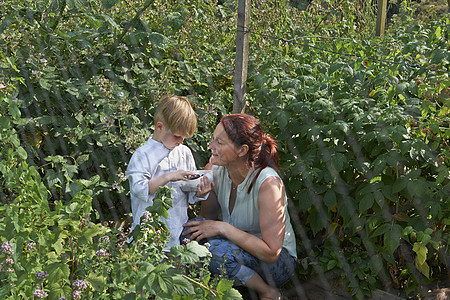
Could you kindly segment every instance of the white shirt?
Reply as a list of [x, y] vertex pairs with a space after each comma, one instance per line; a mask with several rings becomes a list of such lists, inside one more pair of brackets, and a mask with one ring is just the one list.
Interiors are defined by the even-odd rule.
[[[131, 157], [126, 173], [127, 178], [130, 184], [131, 204], [133, 218], [133, 222], [131, 230], [140, 223], [140, 219], [147, 207], [152, 205], [155, 194], [148, 194], [148, 181], [153, 178], [158, 177], [165, 173], [177, 170], [196, 171], [195, 162], [191, 151], [186, 145], [180, 145], [171, 150], [168, 149], [161, 143], [150, 138], [146, 144], [138, 148]], [[182, 224], [188, 221], [188, 217], [187, 212], [189, 203], [192, 204], [205, 198], [195, 197], [195, 192], [188, 193], [181, 191], [180, 187], [181, 181], [167, 183], [166, 186], [170, 188], [173, 198], [172, 202], [173, 207], [168, 210], [168, 216], [167, 220], [161, 216], [160, 219], [167, 227], [171, 236], [164, 250], [168, 250], [175, 245], [179, 245], [179, 237], [183, 229]]]

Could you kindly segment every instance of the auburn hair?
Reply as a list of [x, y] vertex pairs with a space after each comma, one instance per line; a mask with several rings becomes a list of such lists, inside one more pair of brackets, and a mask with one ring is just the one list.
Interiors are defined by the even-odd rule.
[[249, 193], [254, 185], [258, 176], [263, 169], [269, 166], [279, 172], [279, 160], [276, 142], [270, 135], [263, 133], [260, 122], [254, 116], [242, 113], [240, 114], [234, 114], [223, 116], [220, 122], [228, 136], [234, 144], [235, 146], [240, 147], [244, 145], [248, 146], [247, 164], [252, 167], [253, 167], [256, 173], [249, 187], [248, 192]]

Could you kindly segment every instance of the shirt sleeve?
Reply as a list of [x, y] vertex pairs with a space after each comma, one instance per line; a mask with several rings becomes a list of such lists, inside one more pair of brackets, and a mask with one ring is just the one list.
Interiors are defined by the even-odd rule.
[[130, 185], [130, 193], [135, 197], [142, 201], [149, 201], [148, 186], [148, 181], [152, 178], [152, 174], [151, 165], [141, 151], [138, 151], [133, 154], [131, 159], [127, 168], [126, 176], [129, 181]]

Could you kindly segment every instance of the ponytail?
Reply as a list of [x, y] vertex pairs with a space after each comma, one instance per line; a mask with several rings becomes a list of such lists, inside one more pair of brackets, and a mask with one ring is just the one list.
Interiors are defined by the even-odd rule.
[[249, 194], [259, 175], [264, 168], [269, 167], [273, 168], [274, 170], [278, 172], [280, 167], [279, 164], [279, 160], [277, 148], [277, 145], [275, 141], [271, 136], [267, 134], [262, 134], [262, 141], [260, 150], [254, 162], [254, 167], [256, 173], [249, 187], [248, 192]]

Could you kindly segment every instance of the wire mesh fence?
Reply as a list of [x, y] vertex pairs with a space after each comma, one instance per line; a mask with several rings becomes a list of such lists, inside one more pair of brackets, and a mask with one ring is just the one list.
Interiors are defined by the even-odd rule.
[[[124, 283], [134, 281], [143, 289], [171, 297], [169, 292], [134, 274], [123, 261], [139, 258], [105, 246], [103, 223], [111, 229], [117, 245], [123, 245], [131, 225], [131, 208], [126, 169], [133, 152], [149, 138], [154, 130], [153, 117], [156, 103], [162, 95], [170, 93], [187, 96], [197, 113], [199, 122], [196, 134], [184, 142], [192, 150], [198, 169], [205, 167], [210, 155], [208, 148], [214, 129], [221, 117], [232, 111], [234, 46], [236, 27], [236, 1], [214, 2], [184, 1], [53, 1], [2, 1], [1, 41], [0, 124], [2, 138], [0, 176], [2, 259], [14, 259], [15, 265], [1, 262], [0, 295], [27, 299], [47, 294], [51, 299], [63, 297], [117, 298], [139, 294]], [[362, 39], [365, 24], [370, 22], [369, 5], [358, 7], [344, 1], [313, 2], [305, 11], [294, 10], [286, 1], [255, 1], [252, 10], [247, 107], [247, 112], [258, 117], [266, 129], [277, 141], [282, 166], [281, 173], [289, 199], [289, 210], [297, 241], [297, 268], [290, 281], [280, 288], [288, 299], [393, 297], [410, 298], [431, 297], [430, 290], [448, 293], [450, 275], [448, 270], [449, 180], [449, 91], [448, 16], [424, 26], [413, 23], [406, 12], [393, 21], [391, 32], [385, 39]], [[161, 248], [150, 235], [144, 248], [158, 261]], [[212, 298], [222, 293], [218, 284], [210, 289], [203, 287], [197, 297]], [[257, 299], [252, 291], [241, 289], [244, 298]], [[85, 278], [89, 286], [85, 289], [73, 283]], [[190, 207], [190, 217], [198, 213], [199, 205]], [[174, 262], [169, 269], [185, 270]], [[33, 275], [42, 271], [48, 273], [46, 278]], [[154, 271], [146, 264], [147, 275]], [[50, 279], [61, 283], [52, 286]], [[39, 255], [31, 250], [38, 246]], [[114, 276], [114, 285], [107, 280]]]

